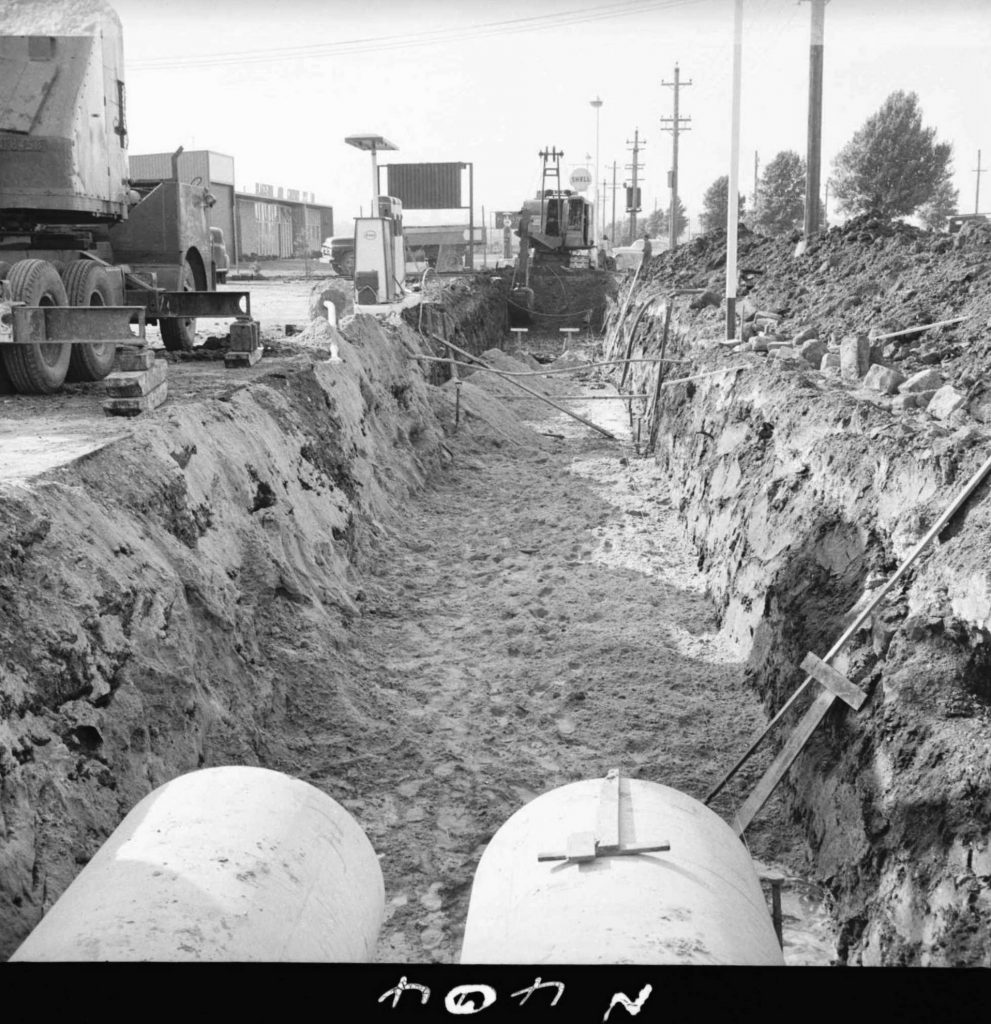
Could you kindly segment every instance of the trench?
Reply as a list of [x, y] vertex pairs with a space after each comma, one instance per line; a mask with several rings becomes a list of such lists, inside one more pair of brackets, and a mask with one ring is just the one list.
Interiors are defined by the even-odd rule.
[[[851, 604], [898, 563], [981, 455], [980, 433], [893, 422], [886, 409], [785, 363], [756, 364], [660, 392], [657, 453], [646, 458], [619, 414], [617, 445], [478, 373], [464, 382], [458, 402], [444, 365], [417, 359], [442, 352], [406, 322], [354, 317], [338, 331], [314, 320], [298, 345], [280, 342], [246, 384], [202, 373], [178, 384], [167, 412], [80, 448], [78, 457], [24, 479], [5, 479], [0, 492], [0, 953], [10, 953], [135, 802], [181, 772], [218, 764], [262, 764], [311, 781], [350, 809], [382, 855], [389, 907], [378, 954], [381, 961], [455, 961], [474, 867], [491, 833], [534, 794], [614, 768], [702, 797], [796, 685], [796, 662], [834, 639]], [[858, 717], [836, 708], [744, 837], [758, 866], [785, 874], [785, 952], [788, 963], [984, 963], [988, 954], [988, 690], [987, 503], [977, 499], [838, 665], [872, 697]], [[477, 353], [507, 342], [498, 280], [437, 297], [458, 343]], [[706, 342], [706, 326], [681, 317], [668, 352], [699, 373], [738, 364]], [[728, 818], [774, 756], [779, 733], [713, 805]], [[618, 380], [604, 371], [541, 388], [606, 394]], [[656, 357], [661, 329], [651, 310], [630, 351]], [[579, 408], [596, 419], [626, 405], [587, 400]], [[646, 394], [655, 380], [639, 366], [624, 385]], [[544, 360], [559, 353], [555, 340], [534, 335], [533, 348]]]
[[[452, 387], [414, 357], [430, 348], [410, 326], [357, 317], [337, 333], [325, 323], [312, 323], [303, 347], [240, 385], [209, 389], [198, 376], [164, 416], [135, 421], [128, 432], [60, 466], [3, 486], [0, 769], [0, 952], [9, 955], [134, 804], [153, 788], [188, 770], [222, 764], [259, 764], [306, 779], [350, 809], [380, 853], [387, 886], [387, 917], [376, 956], [383, 962], [456, 962], [474, 867], [492, 833], [524, 802], [556, 785], [604, 774], [611, 767], [701, 796], [723, 768], [724, 751], [744, 743], [763, 720], [759, 701], [744, 685], [739, 651], [725, 640], [682, 533], [666, 480], [654, 463], [533, 401], [514, 404], [490, 377], [465, 380], [455, 428]], [[754, 858], [785, 876], [785, 941], [789, 963], [829, 963], [833, 940], [820, 892], [808, 881], [803, 837], [774, 806], [773, 823], [748, 839]], [[460, 340], [479, 352], [500, 329], [476, 310]], [[589, 402], [586, 414], [601, 420], [615, 403]], [[343, 362], [328, 360], [330, 340], [338, 344]], [[587, 382], [590, 395], [610, 388], [602, 380]], [[546, 378], [541, 388], [575, 390]]]

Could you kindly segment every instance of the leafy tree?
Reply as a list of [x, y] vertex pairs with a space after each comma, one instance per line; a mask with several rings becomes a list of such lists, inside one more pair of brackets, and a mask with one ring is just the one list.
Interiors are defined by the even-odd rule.
[[804, 159], [796, 152], [788, 150], [779, 152], [766, 166], [757, 186], [756, 209], [753, 216], [754, 226], [766, 234], [773, 236], [783, 234], [803, 226], [804, 217], [806, 182], [806, 168]]
[[947, 178], [941, 182], [932, 198], [919, 209], [918, 214], [924, 226], [929, 230], [938, 231], [945, 229], [949, 217], [957, 212], [959, 197], [958, 191], [953, 185], [951, 179]]
[[[662, 237], [667, 238], [669, 234], [669, 209], [659, 210], [653, 212], [647, 219], [645, 227], [652, 237]], [[677, 201], [677, 212], [676, 221], [677, 237], [681, 237], [688, 225], [688, 218], [686, 209], [680, 197]]]
[[[724, 175], [715, 180], [709, 187], [703, 197], [703, 208], [701, 216], [702, 231], [707, 232], [726, 228], [728, 205], [728, 176]], [[745, 206], [745, 199], [743, 195], [738, 193], [738, 215], [743, 217]]]
[[834, 188], [840, 210], [854, 215], [868, 213], [890, 218], [909, 215], [933, 199], [950, 176], [951, 145], [935, 142], [935, 129], [923, 127], [917, 94], [898, 91], [890, 95], [879, 110], [869, 118], [840, 152], [834, 162]]

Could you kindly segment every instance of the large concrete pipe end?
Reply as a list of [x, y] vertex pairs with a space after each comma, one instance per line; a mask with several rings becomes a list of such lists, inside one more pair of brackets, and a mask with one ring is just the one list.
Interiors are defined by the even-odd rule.
[[24, 961], [277, 961], [362, 962], [372, 958], [384, 912], [384, 884], [377, 856], [361, 828], [344, 808], [313, 786], [274, 771], [252, 767], [216, 767], [178, 777], [145, 797], [126, 817], [10, 959]]
[[612, 771], [607, 779], [576, 782], [543, 794], [519, 810], [498, 830], [482, 856], [472, 888], [461, 955], [461, 963], [511, 963], [783, 965], [783, 957], [753, 863], [734, 831], [705, 805], [668, 786], [622, 777]]

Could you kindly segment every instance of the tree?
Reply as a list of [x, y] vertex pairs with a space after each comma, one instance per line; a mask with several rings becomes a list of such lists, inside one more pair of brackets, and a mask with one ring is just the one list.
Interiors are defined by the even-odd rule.
[[[657, 209], [647, 219], [645, 227], [652, 237], [660, 237], [667, 238], [669, 234], [669, 209]], [[688, 224], [687, 211], [680, 197], [677, 201], [677, 217], [676, 221], [677, 235], [680, 238], [687, 228]]]
[[766, 234], [773, 236], [787, 233], [803, 226], [806, 184], [806, 169], [804, 160], [796, 151], [780, 151], [766, 166], [757, 186], [756, 209], [754, 213], [754, 226]]
[[[701, 216], [702, 231], [706, 232], [725, 228], [727, 219], [728, 205], [728, 176], [724, 175], [715, 180], [706, 191], [703, 197], [703, 208]], [[745, 206], [745, 199], [743, 195], [738, 193], [738, 216], [743, 217]]]
[[919, 209], [918, 214], [924, 226], [929, 230], [938, 231], [945, 229], [948, 218], [957, 212], [959, 197], [958, 191], [953, 185], [951, 179], [947, 178], [941, 182], [932, 198]]
[[950, 177], [951, 145], [935, 142], [935, 129], [923, 127], [917, 94], [898, 91], [890, 95], [879, 110], [869, 118], [840, 152], [834, 162], [834, 188], [840, 209], [853, 215], [868, 213], [888, 218], [909, 215], [934, 198]]

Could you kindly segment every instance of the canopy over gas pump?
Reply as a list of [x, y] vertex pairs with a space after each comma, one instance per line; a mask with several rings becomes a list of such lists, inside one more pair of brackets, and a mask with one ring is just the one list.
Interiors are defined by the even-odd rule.
[[402, 292], [402, 279], [405, 274], [405, 248], [402, 224], [402, 203], [398, 198], [379, 196], [377, 152], [398, 149], [396, 145], [379, 134], [363, 134], [345, 137], [346, 143], [371, 154], [373, 187], [370, 209], [372, 216], [355, 218], [355, 243], [354, 278], [356, 306], [372, 306], [397, 302]]

